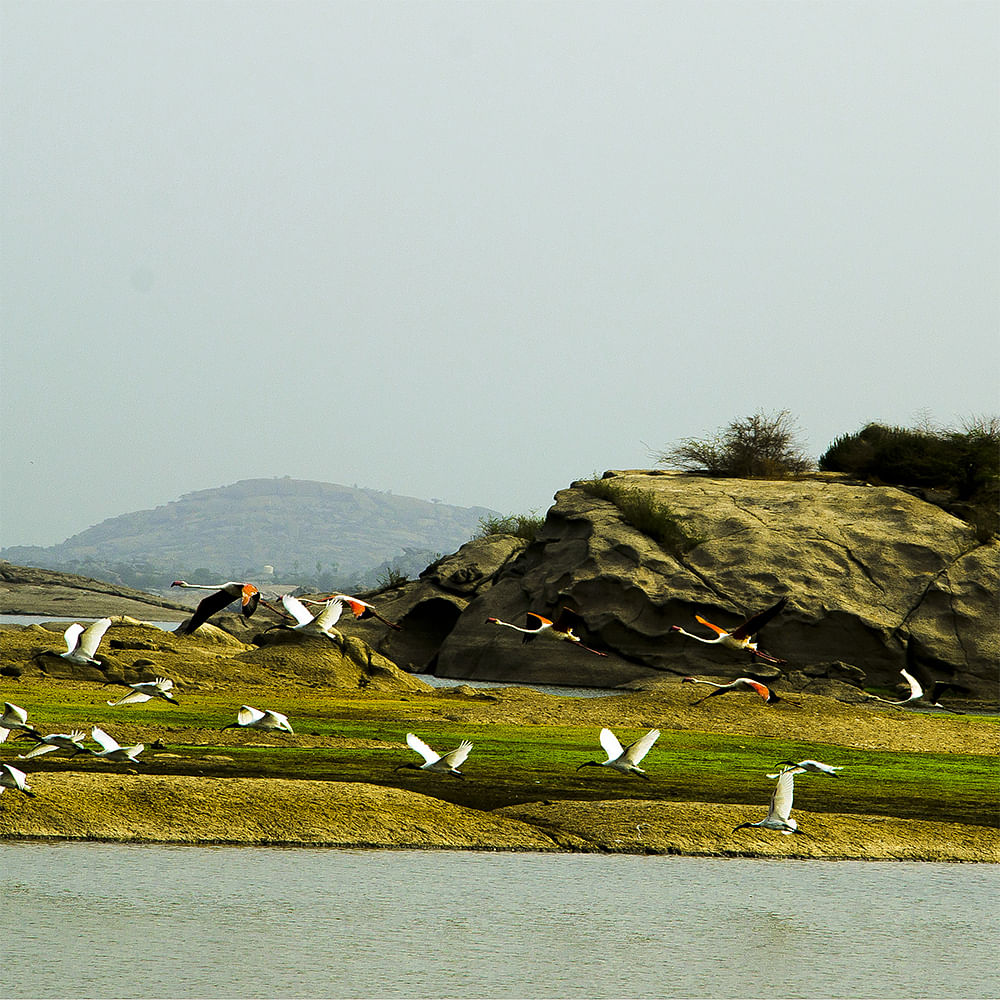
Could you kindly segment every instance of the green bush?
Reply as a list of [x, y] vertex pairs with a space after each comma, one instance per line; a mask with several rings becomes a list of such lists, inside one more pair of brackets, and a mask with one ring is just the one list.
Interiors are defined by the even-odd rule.
[[941, 506], [973, 523], [980, 541], [998, 530], [1000, 501], [1000, 418], [973, 418], [960, 429], [907, 428], [871, 423], [855, 433], [838, 437], [819, 460], [820, 470], [846, 473], [867, 481], [935, 491], [946, 495]]
[[612, 502], [620, 511], [624, 520], [637, 529], [648, 535], [661, 544], [666, 551], [678, 557], [689, 551], [702, 542], [703, 538], [689, 534], [678, 518], [663, 501], [658, 498], [654, 492], [636, 487], [625, 486], [611, 480], [600, 479], [578, 483], [580, 488], [590, 495]]
[[797, 428], [789, 411], [783, 410], [774, 415], [760, 411], [741, 420], [735, 420], [708, 439], [688, 438], [657, 454], [657, 463], [686, 471], [702, 471], [713, 475], [729, 477], [778, 479], [801, 474], [813, 468], [813, 463], [796, 440]]
[[532, 512], [528, 514], [511, 515], [481, 518], [479, 522], [479, 530], [474, 538], [483, 538], [493, 535], [506, 534], [521, 538], [530, 542], [534, 541], [546, 519]]

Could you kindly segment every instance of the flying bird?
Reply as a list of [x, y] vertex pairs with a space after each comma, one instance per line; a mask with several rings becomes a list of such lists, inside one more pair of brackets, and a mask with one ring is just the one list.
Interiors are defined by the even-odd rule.
[[116, 701], [108, 701], [107, 704], [113, 707], [129, 704], [137, 704], [146, 702], [154, 698], [160, 698], [176, 705], [180, 703], [170, 694], [173, 688], [173, 680], [157, 676], [154, 680], [123, 685], [131, 689], [130, 693]]
[[931, 684], [930, 691], [926, 692], [916, 678], [905, 669], [901, 669], [900, 673], [910, 687], [910, 696], [900, 701], [889, 701], [885, 699], [876, 699], [891, 705], [902, 706], [923, 707], [947, 711], [953, 714], [965, 714], [957, 710], [949, 708], [938, 703], [938, 696], [946, 690], [960, 690], [957, 686], [948, 682], [936, 681]]
[[73, 623], [65, 630], [64, 637], [67, 647], [66, 651], [58, 654], [62, 658], [72, 663], [83, 664], [100, 665], [100, 661], [94, 658], [96, 651], [104, 635], [110, 626], [112, 621], [109, 616], [98, 620], [85, 627], [78, 623]]
[[600, 743], [607, 756], [605, 761], [588, 761], [578, 766], [577, 771], [587, 766], [608, 767], [627, 775], [634, 774], [647, 780], [651, 780], [644, 770], [638, 767], [639, 762], [643, 759], [660, 735], [660, 729], [653, 729], [624, 748], [609, 728], [602, 728], [599, 735]]
[[32, 791], [31, 786], [26, 783], [27, 774], [19, 769], [10, 765], [2, 764], [0, 767], [0, 794], [7, 788], [20, 791], [30, 797], [35, 797], [36, 793]]
[[734, 828], [733, 832], [744, 828], [755, 827], [771, 830], [775, 830], [787, 835], [804, 833], [798, 827], [796, 820], [790, 817], [793, 801], [795, 768], [780, 771], [770, 803], [768, 814], [764, 819], [753, 823], [743, 823]]
[[455, 749], [440, 755], [433, 750], [422, 740], [413, 733], [406, 733], [406, 741], [409, 747], [425, 759], [423, 764], [407, 763], [398, 765], [394, 770], [398, 771], [402, 769], [424, 770], [433, 772], [450, 774], [459, 777], [465, 777], [458, 769], [467, 758], [473, 746], [471, 742], [465, 740]]
[[[794, 769], [794, 773], [802, 773], [809, 772], [838, 777], [836, 772], [844, 768], [840, 766], [832, 766], [816, 760], [806, 759], [796, 763], [791, 761], [780, 761], [777, 766], [783, 770], [788, 769]], [[766, 776], [770, 778], [776, 778], [780, 776], [781, 771]]]
[[191, 634], [213, 615], [227, 607], [237, 600], [241, 601], [241, 612], [245, 619], [250, 618], [257, 609], [260, 599], [260, 593], [257, 587], [248, 583], [233, 581], [218, 585], [193, 585], [181, 580], [172, 582], [171, 587], [179, 587], [189, 589], [210, 590], [214, 592], [203, 599], [197, 606], [194, 613], [186, 623], [178, 627], [177, 631], [182, 634]]
[[536, 613], [527, 612], [525, 628], [493, 617], [487, 617], [487, 623], [509, 628], [522, 634], [522, 642], [527, 643], [538, 637], [543, 637], [561, 641], [567, 641], [598, 656], [606, 656], [606, 653], [585, 645], [577, 634], [573, 630], [585, 625], [581, 616], [567, 608], [562, 608], [554, 621]]
[[343, 640], [343, 636], [334, 626], [340, 618], [343, 610], [343, 601], [333, 600], [322, 602], [321, 610], [313, 615], [300, 600], [291, 595], [286, 594], [281, 596], [281, 603], [289, 614], [295, 619], [297, 624], [289, 627], [294, 631], [312, 635], [321, 635], [334, 640]]
[[92, 739], [102, 747], [101, 751], [91, 751], [95, 757], [116, 762], [135, 762], [140, 753], [145, 749], [145, 745], [141, 743], [133, 746], [126, 747], [122, 746], [102, 729], [95, 726], [91, 732]]
[[32, 738], [36, 740], [36, 746], [23, 755], [19, 755], [19, 759], [28, 759], [55, 752], [61, 752], [73, 757], [82, 754], [91, 754], [95, 752], [84, 746], [82, 742], [85, 738], [85, 733], [80, 730], [75, 730], [68, 734], [52, 734], [44, 737], [39, 734], [30, 734]]
[[9, 702], [5, 702], [3, 714], [0, 718], [0, 743], [5, 742], [12, 730], [22, 731], [31, 735], [37, 739], [41, 737], [33, 727], [27, 724], [27, 714], [26, 710]]
[[680, 625], [672, 625], [669, 631], [678, 633], [706, 644], [719, 644], [737, 651], [749, 651], [752, 656], [774, 664], [780, 664], [787, 662], [759, 649], [754, 637], [762, 627], [780, 613], [787, 603], [787, 597], [782, 597], [778, 602], [769, 608], [749, 618], [730, 632], [696, 615], [696, 620], [716, 633], [715, 638], [708, 638], [687, 632]]
[[776, 693], [772, 691], [764, 684], [751, 678], [741, 677], [727, 684], [718, 684], [711, 681], [690, 677], [683, 677], [681, 683], [706, 684], [717, 689], [691, 704], [698, 705], [709, 698], [736, 691], [748, 691], [758, 694], [768, 705], [782, 700]]
[[282, 731], [293, 734], [293, 730], [285, 714], [269, 710], [260, 710], [244, 704], [239, 710], [237, 716], [237, 722], [224, 726], [223, 730], [231, 728], [254, 728], [266, 731]]
[[315, 605], [324, 604], [330, 601], [341, 601], [356, 618], [361, 620], [373, 617], [394, 630], [402, 630], [402, 626], [383, 617], [372, 604], [354, 596], [343, 594], [332, 594], [321, 601], [304, 600], [303, 603]]

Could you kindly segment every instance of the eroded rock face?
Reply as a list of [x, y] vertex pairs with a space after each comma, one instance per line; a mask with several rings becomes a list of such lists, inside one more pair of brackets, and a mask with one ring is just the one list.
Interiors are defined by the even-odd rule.
[[[491, 573], [469, 571], [477, 584], [459, 592], [449, 589], [439, 567], [448, 562], [447, 580], [461, 579], [462, 560], [474, 561], [468, 546], [396, 598], [408, 615], [439, 600], [458, 610], [425, 631], [429, 639], [444, 634], [435, 652], [429, 640], [420, 655], [444, 677], [612, 685], [659, 673], [786, 678], [793, 674], [895, 688], [907, 663], [926, 679], [956, 680], [978, 698], [996, 700], [999, 647], [997, 623], [1000, 542], [977, 543], [967, 524], [906, 492], [820, 476], [800, 481], [750, 481], [685, 475], [632, 472], [608, 474], [620, 485], [651, 491], [700, 542], [688, 552], [673, 554], [625, 521], [616, 506], [575, 486], [559, 492], [537, 541], [517, 553], [512, 550]], [[672, 624], [709, 638], [713, 634], [694, 620], [695, 613], [728, 629], [785, 595], [789, 598], [785, 611], [763, 629], [759, 646], [788, 662], [779, 668], [669, 631]], [[488, 616], [523, 625], [527, 610], [553, 616], [563, 603], [581, 613], [589, 630], [584, 640], [610, 654], [599, 658], [566, 643], [535, 641], [525, 644], [515, 632], [487, 624]]]

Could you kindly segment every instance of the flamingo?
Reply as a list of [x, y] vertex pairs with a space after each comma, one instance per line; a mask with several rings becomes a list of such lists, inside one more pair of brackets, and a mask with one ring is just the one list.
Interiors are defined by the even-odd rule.
[[573, 630], [584, 624], [582, 617], [567, 608], [562, 608], [554, 621], [531, 611], [526, 614], [526, 627], [521, 627], [494, 617], [487, 617], [487, 623], [512, 629], [523, 634], [522, 642], [527, 643], [540, 636], [562, 641], [567, 641], [577, 645], [583, 649], [600, 656], [607, 656], [604, 652], [586, 646]]
[[389, 627], [395, 630], [402, 630], [402, 626], [381, 616], [372, 604], [354, 596], [343, 594], [332, 594], [321, 601], [304, 600], [303, 603], [315, 605], [324, 604], [330, 601], [341, 601], [350, 611], [356, 619], [363, 619], [374, 617]]
[[30, 797], [35, 797], [35, 794], [26, 782], [27, 775], [19, 769], [10, 765], [2, 764], [0, 767], [0, 794], [7, 788], [20, 791]]
[[[778, 762], [778, 767], [784, 769], [794, 769], [796, 773], [802, 773], [809, 772], [838, 777], [836, 772], [844, 768], [840, 766], [832, 766], [816, 760], [806, 759], [796, 763], [791, 761], [784, 761]], [[780, 770], [778, 773], [768, 774], [767, 777], [772, 778], [780, 777]]]
[[624, 748], [609, 728], [602, 728], [599, 735], [600, 743], [606, 754], [608, 759], [604, 761], [588, 761], [578, 766], [577, 771], [587, 766], [608, 767], [627, 775], [634, 774], [647, 780], [651, 780], [644, 770], [638, 767], [639, 762], [643, 759], [660, 735], [660, 729], [653, 729]]
[[406, 733], [406, 739], [407, 745], [425, 759], [423, 764], [407, 763], [398, 765], [394, 770], [398, 772], [402, 769], [424, 770], [440, 773], [444, 773], [464, 778], [464, 776], [458, 769], [467, 758], [473, 746], [471, 742], [465, 740], [455, 749], [440, 755], [433, 750], [422, 740], [413, 733]]
[[748, 691], [755, 692], [768, 704], [772, 704], [782, 699], [764, 684], [751, 678], [741, 677], [727, 684], [718, 684], [714, 682], [691, 677], [683, 677], [681, 683], [707, 684], [717, 689], [691, 704], [698, 705], [708, 698], [736, 691]]
[[753, 823], [743, 823], [734, 828], [733, 833], [742, 828], [756, 827], [779, 831], [786, 835], [804, 833], [798, 829], [796, 820], [790, 817], [793, 802], [795, 767], [781, 771], [778, 775], [776, 786], [771, 798], [768, 814], [764, 819]]
[[173, 680], [157, 676], [153, 681], [147, 681], [124, 685], [130, 688], [131, 692], [117, 701], [107, 701], [108, 705], [115, 707], [127, 704], [135, 704], [147, 702], [153, 698], [160, 698], [176, 705], [180, 703], [170, 694], [173, 688]]
[[282, 731], [293, 734], [293, 730], [286, 715], [269, 710], [262, 711], [247, 705], [242, 705], [237, 715], [237, 722], [223, 727], [223, 730], [231, 728], [255, 728], [267, 731]]
[[96, 651], [105, 633], [110, 626], [112, 621], [110, 617], [105, 617], [94, 622], [85, 629], [83, 625], [76, 623], [71, 624], [64, 633], [67, 649], [58, 655], [69, 662], [80, 664], [100, 665], [100, 661], [94, 658]]
[[695, 617], [697, 621], [716, 632], [716, 638], [707, 638], [687, 632], [680, 625], [672, 625], [669, 631], [678, 633], [706, 644], [719, 644], [738, 651], [749, 651], [752, 656], [774, 664], [781, 664], [786, 662], [759, 649], [753, 638], [762, 627], [782, 611], [787, 602], [787, 597], [782, 597], [778, 602], [769, 608], [749, 618], [732, 630], [727, 631], [697, 615]]
[[123, 747], [99, 727], [93, 726], [91, 733], [92, 739], [102, 747], [101, 751], [91, 751], [95, 757], [116, 762], [135, 762], [140, 753], [145, 749], [145, 745], [141, 743], [130, 747]]
[[343, 640], [343, 636], [334, 626], [342, 614], [343, 602], [339, 600], [322, 601], [322, 608], [315, 616], [306, 608], [302, 602], [293, 596], [285, 594], [281, 598], [281, 602], [285, 609], [298, 623], [290, 629], [307, 634], [321, 635], [334, 640]]
[[81, 744], [86, 734], [80, 730], [75, 730], [68, 734], [54, 734], [47, 736], [33, 733], [30, 737], [37, 741], [37, 745], [30, 750], [26, 754], [20, 755], [18, 759], [28, 759], [54, 752], [63, 752], [73, 757], [82, 753], [91, 754], [95, 753]]
[[247, 619], [253, 615], [260, 601], [260, 593], [257, 587], [248, 583], [233, 581], [218, 585], [194, 585], [181, 580], [173, 581], [170, 587], [179, 587], [189, 589], [209, 590], [214, 591], [198, 604], [193, 615], [186, 624], [182, 624], [176, 631], [182, 634], [191, 634], [210, 617], [228, 606], [238, 599], [241, 600], [241, 614]]
[[908, 706], [929, 708], [947, 711], [953, 714], [965, 714], [957, 710], [948, 708], [938, 703], [938, 696], [944, 691], [949, 689], [956, 690], [956, 685], [940, 681], [933, 682], [929, 693], [925, 692], [922, 686], [915, 677], [905, 669], [901, 669], [900, 673], [910, 687], [910, 696], [900, 701], [889, 701], [882, 699], [877, 699], [893, 706]]

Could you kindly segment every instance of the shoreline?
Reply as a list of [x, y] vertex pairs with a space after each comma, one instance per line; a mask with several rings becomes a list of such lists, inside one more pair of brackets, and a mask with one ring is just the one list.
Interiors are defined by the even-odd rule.
[[765, 830], [730, 831], [737, 823], [760, 818], [761, 806], [627, 799], [578, 801], [548, 799], [486, 811], [450, 803], [427, 793], [364, 783], [280, 778], [221, 778], [52, 772], [34, 774], [37, 797], [29, 798], [9, 790], [0, 799], [0, 842], [96, 842], [144, 845], [309, 848], [352, 850], [452, 850], [512, 853], [607, 853], [696, 857], [978, 863], [1000, 863], [1000, 830], [994, 827], [852, 814], [796, 812], [805, 836], [788, 836]]

